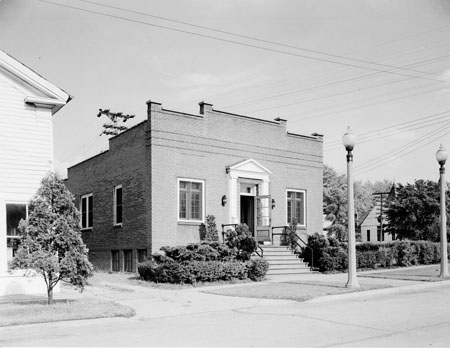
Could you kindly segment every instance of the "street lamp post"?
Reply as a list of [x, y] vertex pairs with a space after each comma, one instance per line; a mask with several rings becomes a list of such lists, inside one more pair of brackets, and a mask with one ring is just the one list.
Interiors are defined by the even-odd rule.
[[359, 288], [360, 286], [357, 279], [356, 272], [356, 257], [355, 236], [354, 213], [354, 198], [352, 169], [353, 159], [352, 151], [356, 142], [356, 136], [351, 131], [349, 127], [344, 135], [342, 140], [344, 146], [347, 151], [347, 172], [348, 216], [348, 281], [346, 285], [347, 288]]
[[445, 187], [445, 168], [444, 166], [448, 156], [447, 152], [441, 143], [440, 147], [436, 153], [436, 159], [440, 165], [440, 224], [440, 241], [441, 263], [440, 278], [444, 278], [449, 276], [448, 268], [447, 249], [447, 240], [446, 217]]

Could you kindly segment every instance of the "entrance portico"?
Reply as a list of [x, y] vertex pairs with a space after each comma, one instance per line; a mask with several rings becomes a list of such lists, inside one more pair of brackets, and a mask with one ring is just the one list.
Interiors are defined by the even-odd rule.
[[266, 168], [256, 161], [252, 159], [248, 159], [227, 168], [227, 172], [229, 176], [229, 194], [230, 200], [229, 209], [230, 223], [235, 224], [244, 223], [248, 225], [250, 230], [259, 242], [269, 242], [271, 239], [271, 213], [270, 178], [271, 172]]

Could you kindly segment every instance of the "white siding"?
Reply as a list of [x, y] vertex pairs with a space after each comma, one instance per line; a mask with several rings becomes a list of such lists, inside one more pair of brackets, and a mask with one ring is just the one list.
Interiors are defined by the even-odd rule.
[[52, 161], [53, 156], [51, 110], [29, 106], [24, 103], [25, 94], [22, 86], [16, 86], [14, 81], [0, 74], [0, 193], [5, 200], [28, 200], [34, 195], [42, 178], [53, 168]]

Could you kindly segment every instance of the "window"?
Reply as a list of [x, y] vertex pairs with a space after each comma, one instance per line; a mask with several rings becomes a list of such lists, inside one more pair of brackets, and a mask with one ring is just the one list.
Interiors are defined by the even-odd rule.
[[112, 267], [112, 271], [116, 272], [120, 271], [120, 255], [118, 250], [112, 250], [111, 253]]
[[7, 236], [7, 244], [8, 254], [7, 258], [10, 259], [14, 257], [19, 245], [20, 241], [20, 233], [18, 227], [21, 219], [27, 219], [27, 204], [6, 204], [6, 214]]
[[123, 251], [124, 257], [124, 272], [132, 272], [133, 270], [133, 254], [132, 250], [125, 250]]
[[122, 207], [123, 209], [122, 202], [122, 187], [123, 186], [119, 185], [114, 188], [114, 225], [121, 225], [122, 223]]
[[81, 196], [81, 228], [84, 229], [88, 229], [93, 227], [93, 195], [91, 194], [86, 194], [88, 195]]
[[297, 221], [297, 226], [306, 226], [305, 209], [305, 196], [306, 192], [302, 190], [287, 190], [287, 221], [289, 225], [295, 217]]
[[203, 181], [183, 179], [178, 179], [178, 187], [179, 197], [178, 204], [179, 210], [178, 216], [179, 220], [190, 221], [203, 221], [204, 211], [204, 183]]
[[147, 249], [138, 249], [137, 252], [138, 262], [144, 262], [147, 258]]
[[370, 242], [370, 230], [367, 230], [367, 242]]

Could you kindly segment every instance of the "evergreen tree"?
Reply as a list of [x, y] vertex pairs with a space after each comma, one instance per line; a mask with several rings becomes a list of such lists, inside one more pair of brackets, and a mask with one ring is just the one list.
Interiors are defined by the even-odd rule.
[[88, 260], [88, 250], [81, 239], [79, 213], [74, 204], [74, 197], [66, 188], [61, 178], [55, 173], [51, 173], [42, 180], [41, 185], [36, 194], [30, 202], [28, 220], [21, 220], [19, 227], [22, 237], [21, 244], [16, 255], [11, 264], [12, 268], [32, 269], [43, 275], [47, 286], [48, 304], [53, 304], [53, 289], [60, 280], [68, 281], [74, 285], [83, 289], [87, 278], [92, 275], [93, 267]]

